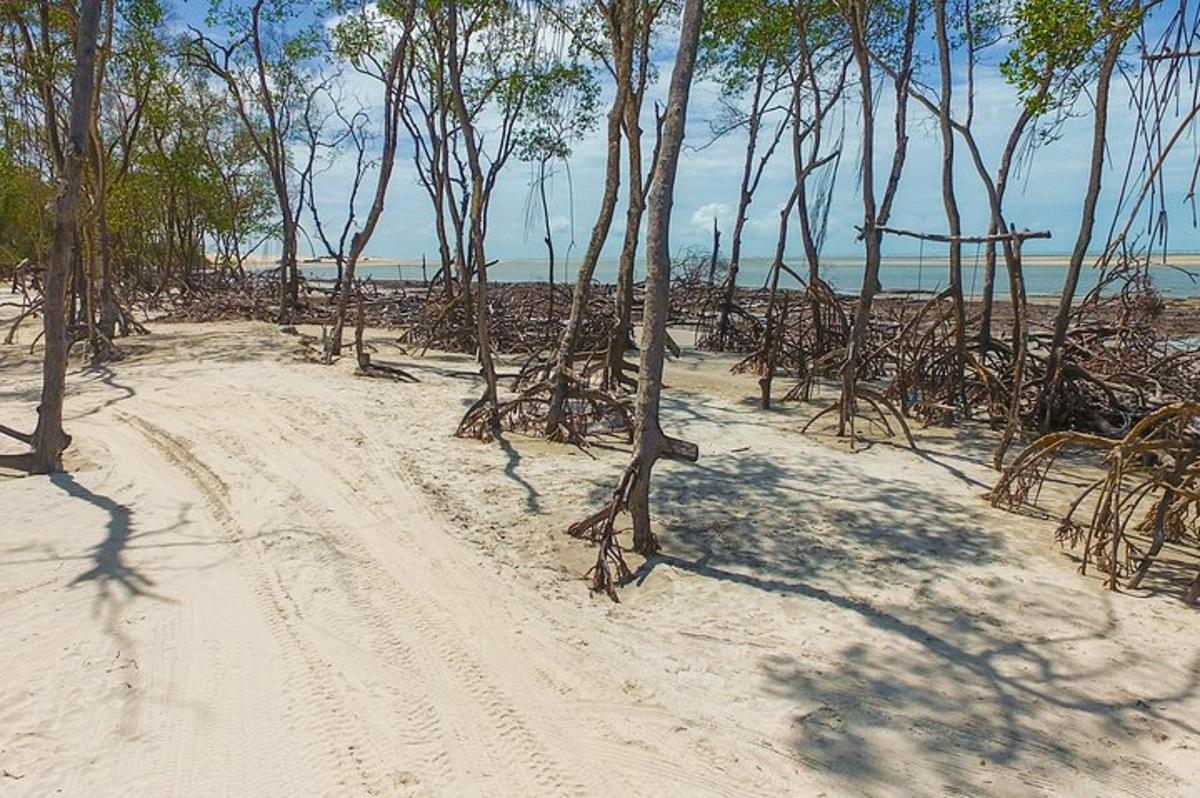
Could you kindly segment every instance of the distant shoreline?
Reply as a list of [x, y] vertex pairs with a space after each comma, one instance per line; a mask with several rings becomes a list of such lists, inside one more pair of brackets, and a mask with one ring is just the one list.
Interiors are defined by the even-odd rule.
[[[892, 267], [925, 267], [948, 266], [948, 259], [942, 255], [932, 256], [897, 255], [882, 257], [883, 264]], [[1169, 253], [1167, 262], [1163, 263], [1158, 255], [1148, 265], [1153, 268], [1176, 268], [1200, 270], [1200, 253]], [[366, 257], [359, 260], [359, 265], [377, 267], [421, 268], [422, 259], [380, 257]], [[1024, 255], [1022, 265], [1026, 267], [1065, 267], [1069, 259], [1069, 254], [1057, 255]], [[821, 259], [822, 264], [841, 267], [861, 265], [862, 256], [828, 256]], [[333, 258], [323, 257], [314, 259], [298, 259], [300, 268], [337, 268]], [[544, 257], [497, 258], [497, 265], [519, 265], [526, 266], [546, 262]], [[278, 258], [270, 256], [251, 256], [244, 261], [247, 266], [260, 268], [278, 265]], [[742, 259], [743, 263], [770, 263], [771, 256], [747, 256]], [[973, 268], [975, 263], [974, 251], [964, 253], [964, 268]], [[1100, 256], [1096, 253], [1085, 258], [1085, 267], [1092, 266]], [[438, 262], [433, 259], [426, 259], [425, 264], [428, 269], [438, 269]], [[578, 266], [579, 258], [573, 258], [565, 265], [572, 269]], [[602, 257], [600, 262], [615, 262], [617, 257]], [[984, 264], [982, 251], [979, 256], [979, 265]], [[644, 266], [644, 260], [640, 259], [636, 263]], [[558, 264], [561, 269], [564, 263], [560, 259]]]
[[[882, 259], [881, 274], [884, 289], [890, 293], [926, 293], [948, 287], [949, 273], [945, 259], [898, 257]], [[1155, 263], [1150, 270], [1154, 287], [1166, 296], [1200, 297], [1200, 253], [1178, 253], [1165, 264]], [[440, 263], [426, 261], [424, 271], [419, 260], [366, 259], [359, 262], [356, 277], [380, 282], [430, 280], [439, 272]], [[1056, 297], [1060, 295], [1066, 278], [1068, 260], [1054, 256], [1038, 255], [1029, 257], [1025, 263], [1025, 290], [1029, 297]], [[545, 259], [499, 259], [489, 268], [490, 280], [504, 283], [543, 283], [549, 281]], [[827, 258], [821, 262], [821, 277], [842, 294], [856, 294], [861, 286], [863, 267], [862, 258], [842, 259]], [[742, 258], [738, 284], [748, 287], [765, 286], [771, 273], [772, 258]], [[963, 262], [964, 289], [967, 296], [982, 295], [985, 279], [984, 259], [973, 254]], [[300, 261], [299, 268], [310, 280], [333, 280], [337, 266], [327, 258]], [[613, 285], [617, 280], [617, 258], [601, 258], [591, 278], [596, 284]], [[577, 258], [568, 263], [557, 262], [554, 282], [569, 285], [575, 281], [579, 263]], [[1081, 296], [1095, 287], [1101, 273], [1088, 262], [1080, 277], [1077, 293]], [[1008, 280], [1001, 262], [994, 284], [996, 297], [1008, 296]], [[260, 257], [246, 262], [251, 270], [273, 269], [276, 265], [271, 258]], [[645, 273], [645, 264], [638, 261], [635, 265], [636, 278], [641, 279]], [[785, 276], [781, 284], [785, 286], [798, 285], [792, 276]], [[706, 275], [706, 264], [692, 260], [691, 268], [698, 266]]]

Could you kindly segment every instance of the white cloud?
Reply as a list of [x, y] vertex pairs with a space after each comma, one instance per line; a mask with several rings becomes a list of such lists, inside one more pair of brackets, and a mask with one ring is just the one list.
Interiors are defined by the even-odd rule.
[[696, 209], [691, 217], [691, 224], [706, 231], [710, 231], [715, 217], [718, 222], [718, 227], [724, 230], [733, 214], [733, 209], [725, 203], [713, 202], [704, 205]]

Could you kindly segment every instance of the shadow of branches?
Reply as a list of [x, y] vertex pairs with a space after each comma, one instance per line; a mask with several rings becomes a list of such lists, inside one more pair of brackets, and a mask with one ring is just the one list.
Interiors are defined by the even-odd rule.
[[[1054, 792], [1073, 778], [1078, 789], [1089, 794], [1152, 794], [1154, 761], [1130, 755], [1137, 749], [1117, 749], [1117, 743], [1139, 735], [1160, 744], [1199, 733], [1195, 725], [1180, 719], [1179, 706], [1195, 699], [1200, 678], [1200, 655], [1183, 664], [1183, 678], [1142, 681], [1137, 652], [1100, 656], [1075, 656], [1077, 649], [1104, 650], [1116, 626], [1111, 616], [1095, 624], [1078, 618], [1079, 632], [1028, 638], [985, 623], [965, 623], [959, 608], [929, 603], [916, 610], [884, 609], [865, 601], [810, 587], [804, 594], [822, 603], [851, 613], [879, 634], [866, 642], [850, 642], [825, 662], [784, 654], [766, 657], [761, 664], [769, 692], [795, 702], [790, 745], [805, 764], [849, 781], [865, 793], [910, 789], [919, 770], [953, 794]], [[1128, 674], [1128, 689], [1104, 689], [1096, 684], [1118, 672]]]
[[[664, 567], [771, 595], [767, 604], [814, 619], [828, 637], [789, 640], [758, 662], [765, 692], [790, 704], [789, 752], [807, 768], [827, 774], [853, 794], [919, 794], [926, 789], [966, 795], [1052, 792], [1072, 783], [1088, 794], [1153, 794], [1176, 778], [1140, 745], [1195, 747], [1200, 730], [1188, 714], [1200, 695], [1200, 650], [1194, 647], [1158, 657], [1131, 645], [1141, 631], [1119, 627], [1111, 596], [1053, 582], [1073, 578], [1070, 569], [1029, 573], [1023, 565], [1028, 553], [1002, 535], [1003, 519], [978, 499], [979, 481], [952, 450], [878, 457], [848, 455], [784, 437], [742, 435], [741, 425], [763, 423], [693, 397], [671, 420], [676, 433], [708, 441], [710, 450], [735, 440], [738, 448], [705, 452], [695, 465], [664, 464], [656, 470], [652, 502], [664, 551], [643, 563], [632, 579], [642, 584]], [[600, 484], [591, 493], [601, 503], [609, 486]], [[1028, 582], [1040, 580], [1039, 590], [1025, 591]]]
[[153, 595], [154, 581], [126, 562], [124, 555], [132, 534], [132, 511], [125, 505], [119, 503], [108, 497], [93, 492], [81, 484], [70, 473], [57, 473], [50, 477], [52, 483], [73, 498], [87, 502], [106, 513], [105, 538], [93, 548], [91, 556], [92, 567], [76, 577], [70, 584], [75, 585], [90, 581], [96, 583], [102, 595], [107, 595], [113, 586], [122, 588], [128, 596]]
[[[680, 558], [748, 576], [753, 580], [774, 580], [773, 587], [821, 576], [857, 584], [886, 585], [906, 576], [920, 578], [956, 563], [987, 563], [1006, 547], [1002, 537], [984, 528], [977, 516], [979, 508], [936, 493], [921, 484], [854, 473], [852, 480], [845, 469], [825, 458], [797, 465], [794, 458], [776, 458], [749, 450], [705, 455], [698, 464], [681, 467], [668, 464], [656, 471], [654, 497], [666, 552]], [[594, 493], [596, 503], [603, 501], [603, 486]], [[661, 560], [650, 560], [639, 578]]]

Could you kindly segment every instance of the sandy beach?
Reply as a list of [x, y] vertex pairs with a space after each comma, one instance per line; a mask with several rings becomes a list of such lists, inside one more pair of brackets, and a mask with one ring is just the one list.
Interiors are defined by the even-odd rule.
[[[0, 673], [0, 795], [647, 795], [1192, 795], [1200, 781], [1200, 646], [1196, 615], [1162, 582], [1131, 595], [1109, 593], [1053, 542], [1054, 522], [993, 511], [980, 496], [992, 485], [986, 432], [921, 431], [918, 452], [885, 442], [854, 454], [827, 435], [798, 433], [813, 405], [758, 411], [753, 377], [730, 377], [731, 358], [687, 352], [668, 367], [664, 416], [672, 431], [700, 444], [700, 463], [659, 467], [654, 506], [665, 554], [640, 568], [618, 604], [590, 594], [581, 578], [595, 554], [562, 530], [603, 502], [628, 457], [622, 446], [575, 449], [511, 435], [501, 446], [454, 439], [449, 433], [479, 390], [474, 362], [465, 356], [408, 357], [375, 332], [376, 360], [402, 363], [422, 380], [409, 386], [354, 377], [350, 357], [331, 369], [304, 361], [300, 337], [263, 323], [153, 324], [153, 334], [120, 342], [128, 357], [97, 370], [70, 369], [67, 401], [68, 473], [50, 478], [0, 475]], [[29, 327], [16, 345], [0, 347], [0, 422], [28, 427], [41, 385]]]

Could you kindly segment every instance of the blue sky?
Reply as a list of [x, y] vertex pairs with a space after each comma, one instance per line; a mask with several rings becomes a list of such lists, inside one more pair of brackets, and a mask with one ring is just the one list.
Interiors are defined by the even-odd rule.
[[[720, 111], [715, 83], [701, 76], [693, 87], [684, 153], [679, 168], [670, 243], [674, 252], [709, 248], [714, 213], [727, 243], [741, 175], [744, 139], [736, 134], [701, 148], [710, 138], [709, 123]], [[1020, 227], [1050, 229], [1053, 240], [1029, 244], [1030, 253], [1058, 253], [1071, 249], [1078, 227], [1091, 143], [1093, 121], [1089, 99], [1082, 98], [1074, 116], [1061, 126], [1057, 139], [1033, 152], [1012, 184], [1006, 206], [1009, 219]], [[941, 233], [946, 227], [940, 188], [941, 142], [935, 121], [918, 106], [910, 103], [909, 154], [891, 222], [896, 226]], [[602, 188], [605, 153], [600, 129], [578, 144], [570, 161], [571, 185], [562, 169], [549, 190], [557, 251], [561, 254], [569, 247], [574, 230], [575, 256], [582, 250], [594, 219]], [[367, 251], [376, 257], [434, 257], [437, 250], [429, 201], [416, 180], [406, 141], [394, 173], [384, 217]], [[487, 246], [489, 256], [507, 259], [544, 257], [541, 226], [527, 224], [532, 174], [529, 166], [513, 159], [494, 194]], [[825, 255], [852, 255], [862, 251], [854, 229], [861, 219], [859, 174], [859, 106], [855, 91], [849, 91], [844, 156], [833, 198]], [[976, 136], [989, 163], [994, 163], [1018, 111], [1017, 99], [996, 68], [1004, 53], [1002, 45], [986, 55], [976, 71]], [[751, 206], [743, 240], [744, 256], [769, 256], [774, 250], [779, 208], [791, 189], [790, 153], [782, 146]], [[1097, 228], [1102, 236], [1111, 218], [1134, 130], [1127, 86], [1119, 78], [1114, 86], [1110, 127], [1110, 146]], [[1192, 225], [1190, 208], [1183, 203], [1194, 162], [1195, 140], [1182, 141], [1163, 175], [1168, 190], [1171, 249], [1186, 251], [1200, 250], [1200, 235]], [[957, 148], [957, 186], [965, 233], [985, 233], [988, 219], [985, 195], [961, 144]], [[335, 164], [317, 183], [317, 203], [330, 220], [339, 224], [350, 177], [347, 164]], [[893, 147], [890, 116], [895, 106], [889, 83], [880, 96], [876, 170], [881, 180], [888, 167]], [[653, 132], [653, 102], [663, 100], [673, 54], [672, 42], [663, 40], [656, 55], [662, 73], [647, 102], [643, 128]], [[186, 22], [201, 17], [207, 0], [186, 0], [177, 12]], [[624, 213], [618, 210], [605, 255], [614, 256], [623, 234]], [[917, 242], [888, 239], [886, 255], [917, 254]], [[366, 82], [356, 88], [369, 104], [377, 88]], [[966, 86], [955, 86], [956, 103], [962, 103]], [[928, 244], [924, 253], [935, 257], [939, 250]]]

